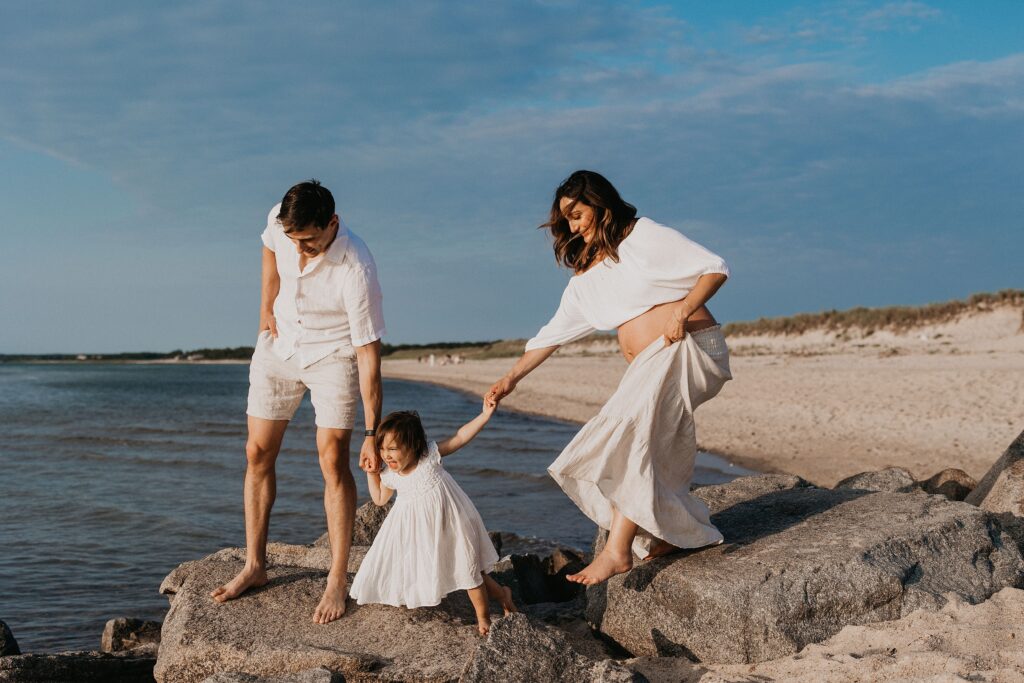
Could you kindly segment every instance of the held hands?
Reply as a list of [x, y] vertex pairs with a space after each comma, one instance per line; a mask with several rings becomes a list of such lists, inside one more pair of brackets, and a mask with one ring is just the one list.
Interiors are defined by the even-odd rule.
[[375, 437], [369, 436], [364, 438], [360, 451], [359, 466], [363, 471], [368, 473], [380, 471], [381, 461], [377, 447]]
[[685, 338], [685, 329], [686, 321], [692, 313], [682, 305], [673, 311], [663, 333], [666, 347]]
[[490, 402], [494, 402], [495, 406], [505, 397], [514, 390], [516, 383], [507, 377], [503, 377], [494, 383], [488, 392], [484, 397], [485, 403]]
[[491, 399], [489, 395], [483, 400], [482, 414], [489, 418], [495, 413], [498, 406], [498, 401]]

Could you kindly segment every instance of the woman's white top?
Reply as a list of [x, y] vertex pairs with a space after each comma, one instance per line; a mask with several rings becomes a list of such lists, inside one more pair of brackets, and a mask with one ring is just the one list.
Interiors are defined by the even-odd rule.
[[638, 219], [629, 235], [618, 246], [618, 262], [609, 258], [570, 279], [555, 315], [526, 345], [527, 350], [563, 345], [581, 338], [597, 330], [613, 330], [657, 305], [682, 299], [691, 291], [701, 276], [710, 273], [729, 275], [729, 268], [722, 258], [673, 229], [644, 217]]
[[478, 587], [483, 581], [482, 572], [489, 572], [499, 559], [481, 517], [469, 498], [443, 467], [437, 444], [431, 440], [428, 450], [411, 473], [404, 475], [388, 470], [380, 475], [382, 485], [395, 490], [397, 498], [361, 564], [350, 588], [350, 594], [359, 604], [376, 603], [413, 608], [437, 605], [447, 593]]

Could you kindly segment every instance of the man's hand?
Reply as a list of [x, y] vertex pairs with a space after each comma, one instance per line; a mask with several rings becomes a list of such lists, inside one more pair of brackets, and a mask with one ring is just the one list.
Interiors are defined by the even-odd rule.
[[380, 458], [375, 438], [371, 436], [365, 437], [360, 451], [359, 466], [364, 472], [380, 471]]
[[275, 339], [278, 335], [278, 333], [275, 316], [271, 313], [261, 315], [259, 325], [258, 333], [261, 333], [266, 330], [270, 331], [271, 334]]

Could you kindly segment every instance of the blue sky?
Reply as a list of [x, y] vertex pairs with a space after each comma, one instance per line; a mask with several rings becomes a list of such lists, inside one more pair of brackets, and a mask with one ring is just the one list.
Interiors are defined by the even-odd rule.
[[267, 211], [293, 182], [316, 176], [334, 192], [344, 219], [368, 242], [378, 261], [391, 343], [527, 337], [548, 319], [568, 275], [555, 266], [547, 237], [538, 230], [556, 184], [577, 167], [604, 172], [642, 213], [684, 232], [726, 257], [734, 273], [711, 307], [720, 320], [738, 320], [860, 305], [918, 304], [1022, 285], [1024, 245], [1024, 2], [565, 2], [304, 2], [300, 9], [270, 2], [198, 2], [6, 2], [0, 24], [0, 182], [4, 247], [0, 252], [0, 353], [159, 350], [253, 343], [258, 315], [259, 239]]

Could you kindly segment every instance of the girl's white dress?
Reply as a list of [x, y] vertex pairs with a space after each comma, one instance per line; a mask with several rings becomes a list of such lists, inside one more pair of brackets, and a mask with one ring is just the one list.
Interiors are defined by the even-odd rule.
[[389, 470], [381, 474], [381, 484], [394, 490], [397, 498], [361, 564], [350, 588], [350, 594], [359, 604], [378, 603], [411, 608], [437, 605], [447, 593], [481, 586], [483, 572], [489, 572], [499, 559], [478, 511], [467, 496], [441, 464], [441, 457], [435, 442], [429, 442], [427, 454], [421, 458], [415, 470], [404, 476]]

